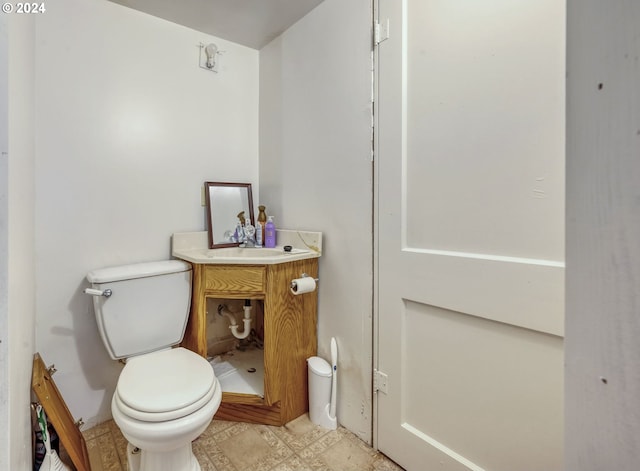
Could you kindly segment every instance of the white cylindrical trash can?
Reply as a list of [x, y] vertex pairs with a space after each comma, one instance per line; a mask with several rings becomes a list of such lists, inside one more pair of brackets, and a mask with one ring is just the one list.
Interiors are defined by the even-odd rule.
[[309, 413], [310, 421], [316, 424], [328, 428], [336, 428], [334, 427], [327, 427], [327, 421], [331, 395], [332, 369], [328, 362], [318, 356], [307, 358], [308, 366]]

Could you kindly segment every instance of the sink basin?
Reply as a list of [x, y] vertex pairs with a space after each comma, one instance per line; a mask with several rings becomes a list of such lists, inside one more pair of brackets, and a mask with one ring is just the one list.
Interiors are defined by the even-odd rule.
[[[322, 252], [322, 234], [318, 232], [278, 230], [277, 234], [279, 245], [274, 248], [258, 248], [233, 246], [214, 249], [208, 248], [208, 235], [207, 231], [176, 233], [172, 235], [172, 256], [196, 264], [223, 264], [236, 265], [240, 264], [255, 265], [265, 265], [278, 264], [320, 257]], [[292, 252], [285, 252], [283, 247], [288, 245], [293, 247]]]
[[217, 249], [197, 248], [178, 250], [173, 250], [173, 255], [177, 257], [194, 263], [207, 264], [274, 264], [309, 258], [314, 258], [320, 256], [316, 252], [309, 250], [294, 248], [289, 252], [285, 252], [282, 247], [268, 248], [227, 247]]
[[308, 250], [296, 249], [292, 249], [291, 252], [286, 252], [281, 248], [254, 248], [232, 247], [226, 247], [228, 248], [211, 249], [203, 250], [204, 254], [207, 258], [261, 258], [287, 256], [308, 253]]

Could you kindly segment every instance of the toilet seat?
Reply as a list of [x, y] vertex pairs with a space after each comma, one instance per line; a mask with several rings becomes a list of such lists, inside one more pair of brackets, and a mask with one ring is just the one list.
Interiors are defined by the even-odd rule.
[[216, 391], [216, 385], [214, 384], [206, 395], [201, 398], [197, 401], [186, 407], [164, 412], [149, 412], [139, 411], [128, 406], [121, 398], [117, 391], [114, 394], [113, 399], [116, 405], [121, 412], [129, 417], [140, 421], [149, 422], [162, 422], [182, 418], [197, 411], [206, 405], [212, 398]]
[[121, 412], [137, 420], [152, 422], [158, 422], [176, 419], [190, 414], [201, 408], [213, 397], [218, 384], [210, 364], [199, 355], [189, 350], [180, 347], [174, 349], [155, 352], [132, 358], [128, 361], [120, 375], [114, 396], [114, 400]]

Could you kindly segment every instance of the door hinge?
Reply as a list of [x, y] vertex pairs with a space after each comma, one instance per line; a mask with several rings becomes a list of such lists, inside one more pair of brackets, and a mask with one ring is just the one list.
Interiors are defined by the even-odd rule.
[[374, 41], [375, 45], [377, 45], [389, 38], [389, 19], [386, 19], [381, 22], [376, 22], [374, 28]]
[[374, 369], [373, 376], [374, 393], [379, 391], [387, 395], [388, 381], [388, 375], [376, 369]]

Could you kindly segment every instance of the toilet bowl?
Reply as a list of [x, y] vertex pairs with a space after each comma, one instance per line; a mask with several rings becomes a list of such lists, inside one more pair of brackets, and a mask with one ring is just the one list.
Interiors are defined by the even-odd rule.
[[192, 451], [191, 443], [207, 428], [221, 402], [222, 390], [211, 366], [205, 358], [185, 348], [177, 347], [183, 339], [189, 313], [191, 293], [191, 266], [186, 262], [172, 260], [104, 268], [90, 272], [86, 277], [92, 286], [84, 291], [92, 297], [99, 332], [111, 359], [127, 361], [117, 381], [111, 405], [113, 419], [128, 442], [128, 471], [201, 471], [200, 466]]
[[192, 451], [191, 444], [207, 427], [220, 404], [222, 395], [220, 386], [209, 363], [202, 357], [181, 347], [135, 357], [128, 361], [120, 375], [112, 401], [112, 414], [114, 420], [129, 443], [129, 471], [197, 471], [201, 469]]

